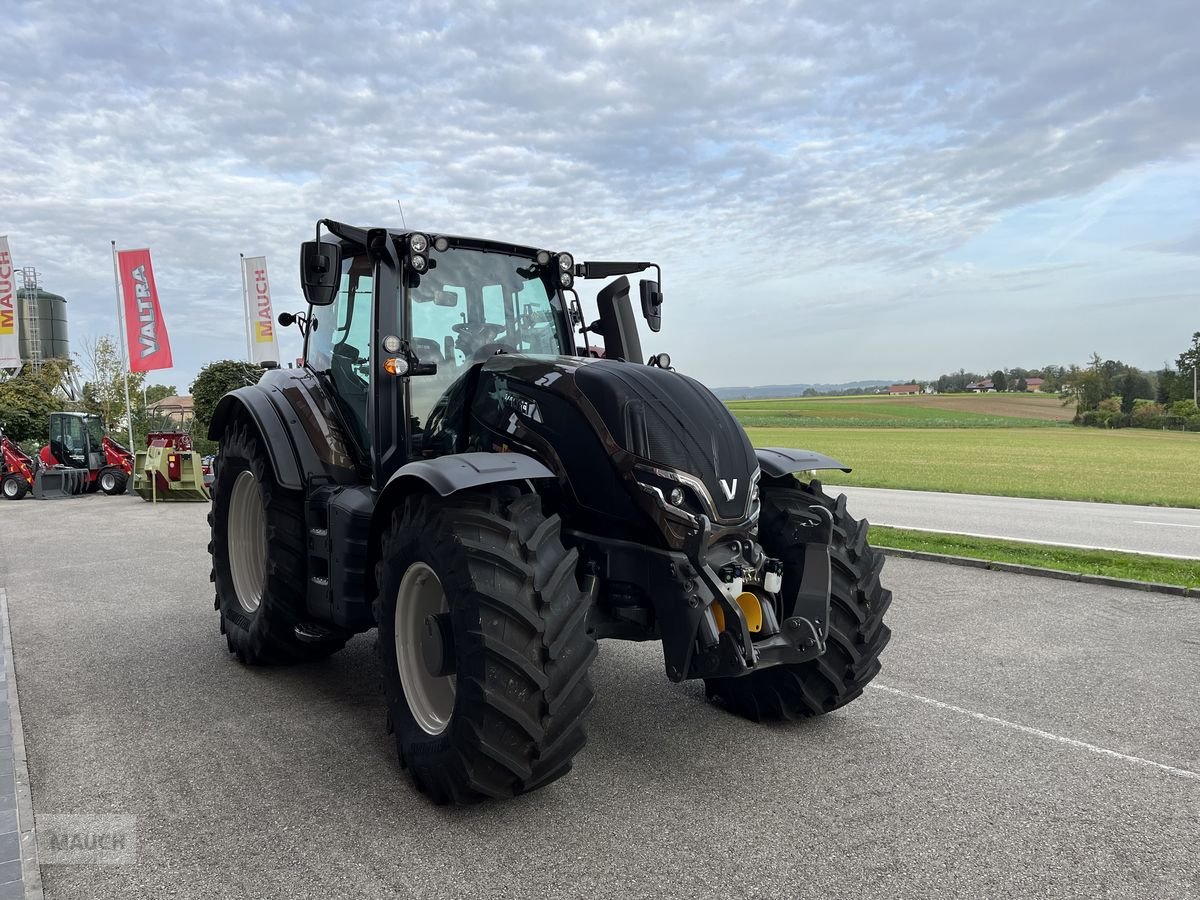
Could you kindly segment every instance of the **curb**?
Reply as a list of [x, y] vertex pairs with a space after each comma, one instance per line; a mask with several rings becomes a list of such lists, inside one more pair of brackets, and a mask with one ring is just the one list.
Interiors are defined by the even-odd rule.
[[25, 900], [43, 900], [44, 896], [39, 863], [31, 789], [18, 695], [6, 589], [0, 586], [0, 634], [2, 638], [2, 660], [0, 664], [0, 679], [5, 687], [0, 699], [6, 701], [11, 735], [13, 777], [15, 782], [17, 825], [20, 847], [21, 869]]
[[1138, 581], [995, 561], [880, 546], [875, 546], [886, 555], [901, 558], [935, 562], [973, 568], [1013, 573], [1090, 584], [1114, 587], [1200, 599], [1200, 588], [1191, 588], [1180, 586]]

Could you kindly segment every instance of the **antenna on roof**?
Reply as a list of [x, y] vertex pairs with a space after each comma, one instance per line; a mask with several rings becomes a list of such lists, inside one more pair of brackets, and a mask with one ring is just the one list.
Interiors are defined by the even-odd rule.
[[399, 208], [401, 216], [402, 222], [402, 227], [407, 231], [407, 227], [405, 222], [403, 210], [401, 202], [398, 198], [397, 200], [397, 204]]

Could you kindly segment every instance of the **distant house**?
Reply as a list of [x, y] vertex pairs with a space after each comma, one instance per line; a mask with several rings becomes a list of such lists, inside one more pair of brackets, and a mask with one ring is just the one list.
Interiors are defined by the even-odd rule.
[[919, 394], [921, 391], [921, 386], [918, 384], [898, 384], [889, 386], [888, 393], [891, 395], [896, 395]]
[[994, 383], [990, 378], [976, 382], [969, 383], [966, 387], [967, 392], [991, 392], [995, 390]]
[[147, 410], [153, 413], [166, 413], [177, 411], [181, 408], [190, 414], [194, 409], [194, 401], [192, 396], [188, 395], [171, 395], [159, 401], [149, 404]]
[[1035, 377], [1026, 378], [1026, 385], [1029, 392], [1042, 392], [1044, 383], [1044, 379]]

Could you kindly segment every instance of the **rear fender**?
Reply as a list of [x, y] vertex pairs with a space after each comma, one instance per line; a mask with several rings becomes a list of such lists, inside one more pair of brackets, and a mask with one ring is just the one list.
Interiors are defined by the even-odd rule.
[[267, 391], [256, 384], [238, 389], [225, 395], [219, 402], [213, 415], [208, 432], [209, 439], [220, 441], [230, 420], [239, 413], [248, 417], [256, 427], [262, 439], [271, 462], [276, 481], [284, 488], [295, 490], [303, 490], [304, 484], [292, 435]]
[[851, 468], [832, 458], [812, 451], [790, 448], [756, 448], [756, 454], [762, 472], [769, 477], [780, 477], [801, 471], [809, 471], [827, 469], [838, 469], [847, 473], [852, 472]]

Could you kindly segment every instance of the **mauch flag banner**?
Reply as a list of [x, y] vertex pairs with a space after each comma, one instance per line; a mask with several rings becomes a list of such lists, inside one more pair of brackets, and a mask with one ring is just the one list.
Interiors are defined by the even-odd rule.
[[245, 289], [245, 305], [247, 325], [250, 338], [250, 363], [279, 362], [279, 355], [265, 257], [246, 257], [242, 260]]
[[19, 328], [16, 298], [16, 279], [14, 267], [12, 263], [7, 236], [0, 235], [0, 368], [16, 369], [22, 367], [19, 344]]
[[150, 253], [148, 249], [118, 251], [118, 266], [124, 304], [127, 342], [131, 372], [141, 372], [172, 367], [172, 358], [167, 331], [163, 319], [151, 265]]

